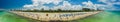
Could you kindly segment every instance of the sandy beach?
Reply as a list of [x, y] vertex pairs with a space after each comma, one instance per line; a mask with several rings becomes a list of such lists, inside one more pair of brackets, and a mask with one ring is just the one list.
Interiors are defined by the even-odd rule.
[[36, 12], [21, 12], [15, 11], [11, 11], [11, 12], [16, 14], [22, 16], [34, 19], [44, 21], [45, 21], [58, 20], [63, 21], [76, 20], [77, 19], [84, 18], [88, 16], [96, 14], [102, 11], [89, 12], [76, 12], [64, 13], [48, 13]]

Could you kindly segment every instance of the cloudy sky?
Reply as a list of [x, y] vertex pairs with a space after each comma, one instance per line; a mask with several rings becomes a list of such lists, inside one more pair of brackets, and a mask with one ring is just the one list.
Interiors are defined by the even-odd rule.
[[0, 9], [14, 9], [19, 8], [32, 9], [39, 9], [43, 8], [47, 10], [48, 9], [53, 9], [53, 10], [57, 9], [70, 10], [80, 10], [82, 8], [92, 8], [93, 9], [98, 8], [108, 10], [120, 10], [120, 0], [0, 0]]

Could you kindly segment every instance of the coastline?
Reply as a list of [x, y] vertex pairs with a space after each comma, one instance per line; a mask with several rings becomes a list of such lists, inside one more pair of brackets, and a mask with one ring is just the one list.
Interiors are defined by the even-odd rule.
[[[114, 12], [112, 11], [111, 13], [110, 11], [104, 11], [94, 15], [91, 15], [84, 18], [78, 19], [77, 20], [71, 20], [71, 21], [48, 21], [48, 22], [120, 22], [119, 19], [120, 14], [115, 11]], [[36, 19], [34, 20], [33, 19], [28, 20], [27, 18], [25, 19], [21, 17], [15, 16], [15, 14], [11, 14], [12, 13], [4, 12], [5, 14], [1, 15], [1, 17], [3, 17], [3, 18], [1, 18], [1, 20], [6, 22], [38, 22], [39, 21], [39, 22], [45, 22], [45, 21], [40, 21], [40, 20], [37, 21]], [[4, 20], [7, 19], [7, 20]], [[6, 16], [6, 15], [8, 15]], [[116, 12], [116, 13], [115, 12]], [[7, 14], [6, 13], [7, 13]], [[117, 14], [116, 13], [117, 13]], [[11, 16], [12, 15], [12, 16]], [[4, 18], [5, 18], [5, 19]]]
[[[66, 19], [66, 17], [62, 17], [62, 19], [60, 20], [61, 19], [57, 17], [60, 17], [58, 16], [55, 17], [57, 18], [51, 18], [47, 16], [48, 17], [45, 16], [44, 18], [46, 17], [47, 18], [50, 18], [50, 20], [49, 19], [45, 20], [46, 21], [54, 21], [55, 20], [61, 21], [61, 20], [63, 21], [67, 21], [79, 19], [84, 18], [88, 16], [96, 14], [100, 12], [101, 11], [97, 12], [87, 12], [87, 14], [74, 16], [74, 18], [70, 16], [71, 17], [67, 17], [70, 19]], [[43, 21], [41, 20], [43, 19], [38, 19], [35, 15], [30, 17], [28, 17], [25, 13], [25, 15], [16, 14], [15, 12], [16, 15], [27, 17], [32, 19]], [[69, 13], [68, 13], [66, 14], [71, 14]], [[39, 15], [38, 13], [37, 17]], [[52, 16], [51, 13], [50, 15]], [[55, 14], [57, 14], [56, 12]], [[53, 20], [51, 19], [55, 19]], [[13, 12], [12, 11], [12, 13], [13, 13]], [[18, 12], [17, 11], [17, 13], [18, 13]], [[83, 12], [82, 11], [82, 13], [83, 13]], [[63, 14], [63, 13], [62, 12], [62, 14]], [[65, 13], [64, 12], [64, 14], [65, 14]], [[75, 13], [74, 12], [74, 14], [75, 14]], [[89, 14], [88, 15], [88, 13], [89, 13]], [[53, 15], [54, 15], [54, 14], [53, 13]], [[40, 18], [40, 17], [39, 16], [39, 18]], [[44, 19], [43, 20], [44, 21]]]

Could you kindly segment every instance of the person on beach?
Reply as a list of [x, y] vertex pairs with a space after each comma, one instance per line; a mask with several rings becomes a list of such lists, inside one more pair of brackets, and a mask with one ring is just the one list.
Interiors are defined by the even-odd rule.
[[48, 16], [48, 14], [45, 15]]

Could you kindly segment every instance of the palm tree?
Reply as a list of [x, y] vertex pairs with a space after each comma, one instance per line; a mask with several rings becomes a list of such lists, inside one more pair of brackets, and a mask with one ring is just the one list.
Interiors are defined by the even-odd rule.
[[63, 11], [60, 9], [58, 9], [58, 11]]
[[81, 10], [86, 11], [90, 11], [90, 9], [88, 8], [84, 8]]
[[42, 8], [41, 11], [44, 11], [44, 8]]

